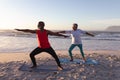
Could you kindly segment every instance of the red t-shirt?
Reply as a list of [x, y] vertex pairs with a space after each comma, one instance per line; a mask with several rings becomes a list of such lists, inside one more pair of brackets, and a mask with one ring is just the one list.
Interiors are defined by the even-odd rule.
[[50, 46], [48, 38], [47, 31], [46, 30], [42, 31], [38, 30], [35, 32], [37, 33], [38, 43], [38, 47], [43, 48], [50, 48]]

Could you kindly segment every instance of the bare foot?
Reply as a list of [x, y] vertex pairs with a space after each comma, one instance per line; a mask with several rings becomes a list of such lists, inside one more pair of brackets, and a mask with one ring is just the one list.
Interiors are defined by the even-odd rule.
[[62, 67], [58, 67], [59, 72], [60, 71], [64, 69]]
[[84, 58], [83, 59], [86, 63], [86, 58]]

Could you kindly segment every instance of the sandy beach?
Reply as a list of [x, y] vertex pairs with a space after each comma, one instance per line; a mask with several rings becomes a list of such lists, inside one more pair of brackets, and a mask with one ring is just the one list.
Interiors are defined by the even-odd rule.
[[[120, 80], [120, 51], [112, 51], [108, 50], [106, 51], [101, 50], [97, 51], [85, 51], [85, 56], [88, 58], [90, 58], [98, 61], [99, 63], [98, 65], [94, 65], [80, 64], [62, 63], [61, 63], [64, 69], [68, 69], [68, 71], [62, 70], [64, 71], [36, 71], [38, 72], [34, 71], [30, 72], [31, 71], [20, 71], [19, 69], [21, 65], [25, 62], [28, 64], [32, 64], [31, 63], [29, 56], [29, 53], [0, 53], [0, 80]], [[39, 67], [44, 64], [44, 67], [50, 67], [52, 66], [56, 68], [56, 63], [52, 57], [48, 54], [46, 53], [42, 53], [36, 56], [37, 62], [37, 63]], [[69, 59], [68, 53], [69, 52], [61, 50], [63, 51], [56, 51], [56, 52], [60, 59], [61, 58], [65, 58]], [[73, 51], [74, 55], [73, 53], [74, 58], [83, 60], [82, 59], [82, 58], [79, 51]]]

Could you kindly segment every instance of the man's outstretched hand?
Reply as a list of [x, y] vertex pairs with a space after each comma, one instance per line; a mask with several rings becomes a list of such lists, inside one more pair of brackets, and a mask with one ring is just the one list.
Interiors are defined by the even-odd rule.
[[16, 29], [14, 30], [20, 31], [20, 29]]

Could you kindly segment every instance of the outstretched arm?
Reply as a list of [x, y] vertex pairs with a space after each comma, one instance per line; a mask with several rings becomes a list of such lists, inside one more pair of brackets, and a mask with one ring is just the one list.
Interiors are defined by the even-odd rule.
[[19, 31], [32, 33], [36, 33], [36, 30], [24, 29], [14, 29], [18, 31]]
[[55, 32], [58, 33], [65, 33], [65, 31], [57, 31], [59, 32]]
[[90, 33], [86, 32], [86, 34], [91, 36], [94, 37], [94, 35]]
[[54, 32], [47, 30], [47, 33], [50, 35], [61, 36], [66, 37], [70, 37], [65, 35], [58, 33], [60, 32]]

